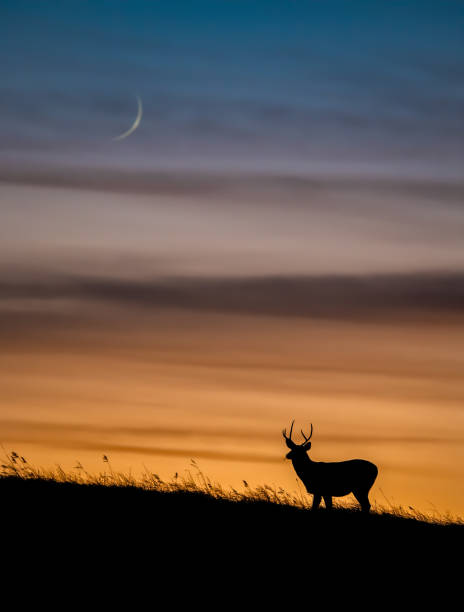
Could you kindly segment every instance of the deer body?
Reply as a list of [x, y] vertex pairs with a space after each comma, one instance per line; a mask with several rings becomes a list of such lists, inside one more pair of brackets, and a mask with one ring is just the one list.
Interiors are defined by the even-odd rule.
[[312, 433], [312, 424], [311, 427], [311, 434], [308, 439], [304, 434], [305, 442], [299, 446], [291, 440], [292, 428], [289, 437], [284, 433], [287, 445], [291, 450], [286, 457], [291, 460], [296, 473], [303, 483], [307, 491], [314, 496], [312, 509], [318, 509], [322, 497], [326, 505], [328, 509], [332, 507], [332, 497], [340, 497], [352, 493], [360, 504], [363, 511], [368, 512], [370, 508], [368, 494], [378, 474], [378, 469], [374, 464], [366, 460], [356, 459], [346, 461], [329, 463], [312, 461], [307, 453], [311, 445], [310, 440]]

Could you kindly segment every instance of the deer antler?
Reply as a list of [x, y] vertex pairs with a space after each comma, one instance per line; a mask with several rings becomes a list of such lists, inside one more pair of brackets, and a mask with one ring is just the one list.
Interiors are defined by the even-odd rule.
[[286, 443], [289, 448], [293, 448], [296, 446], [294, 442], [293, 442], [291, 438], [292, 436], [293, 426], [295, 421], [293, 419], [291, 426], [289, 434], [289, 436], [287, 436], [286, 431], [286, 429], [283, 430], [283, 435], [286, 441]]
[[293, 419], [291, 426], [289, 436], [286, 435], [286, 427], [282, 432], [284, 437], [287, 439], [291, 440], [293, 427], [294, 423], [294, 421]]
[[303, 431], [302, 429], [301, 432], [301, 433], [305, 440], [305, 445], [311, 439], [313, 431], [313, 426], [311, 422], [311, 429], [309, 437], [306, 437], [306, 436]]

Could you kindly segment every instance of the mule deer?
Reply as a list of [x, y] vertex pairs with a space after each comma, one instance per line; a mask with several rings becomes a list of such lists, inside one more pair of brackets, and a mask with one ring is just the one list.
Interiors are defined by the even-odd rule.
[[286, 435], [286, 428], [282, 432], [287, 445], [291, 450], [285, 457], [291, 460], [295, 470], [308, 492], [313, 495], [312, 511], [319, 507], [322, 497], [328, 510], [332, 508], [332, 497], [340, 497], [352, 493], [359, 503], [363, 512], [369, 512], [371, 505], [368, 498], [368, 494], [378, 474], [377, 466], [367, 460], [355, 459], [346, 461], [325, 463], [312, 461], [307, 453], [311, 447], [310, 441], [313, 431], [312, 423], [309, 438], [301, 431], [305, 441], [299, 445], [292, 440], [292, 433], [294, 421], [292, 421], [289, 436]]

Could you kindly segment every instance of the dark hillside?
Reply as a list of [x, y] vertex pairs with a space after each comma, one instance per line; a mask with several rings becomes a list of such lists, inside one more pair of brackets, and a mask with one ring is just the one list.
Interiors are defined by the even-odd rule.
[[[357, 510], [338, 509], [328, 512], [322, 509], [315, 513], [303, 508], [258, 500], [240, 501], [212, 496], [200, 490], [155, 491], [139, 487], [59, 482], [49, 479], [8, 476], [0, 478], [0, 493], [2, 513], [2, 557], [7, 567], [7, 575], [38, 583], [45, 599], [79, 598], [84, 597], [88, 605], [89, 592], [96, 588], [102, 605], [119, 605], [119, 599], [129, 590], [129, 607], [137, 601], [156, 608], [161, 592], [189, 605], [194, 601], [207, 607], [220, 596], [240, 607], [269, 606], [288, 597], [282, 590], [299, 591], [297, 601], [327, 599], [334, 601], [363, 596], [363, 608], [373, 596], [392, 603], [396, 598], [429, 601], [438, 595], [443, 602], [460, 583], [453, 577], [460, 567], [452, 555], [462, 549], [464, 542], [464, 526], [457, 524], [437, 524], [386, 514], [364, 515]], [[17, 594], [36, 597], [36, 592], [24, 587]], [[4, 579], [2, 594], [10, 585], [9, 579]]]
[[385, 513], [365, 515], [356, 510], [338, 509], [328, 512], [323, 508], [314, 513], [306, 509], [259, 500], [239, 501], [216, 498], [202, 491], [188, 491], [180, 489], [172, 492], [149, 490], [136, 486], [122, 486], [60, 482], [44, 479], [26, 479], [11, 476], [0, 478], [0, 493], [11, 531], [46, 542], [48, 547], [60, 546], [63, 541], [90, 542], [95, 550], [102, 549], [118, 540], [118, 546], [134, 551], [140, 544], [169, 548], [173, 543], [186, 542], [224, 552], [226, 544], [230, 554], [241, 554], [241, 546], [250, 547], [250, 542], [266, 546], [277, 552], [297, 544], [303, 554], [306, 542], [310, 542], [313, 549], [318, 548], [355, 546], [358, 551], [362, 548], [383, 547], [384, 554], [395, 545], [410, 551], [426, 542], [427, 546], [444, 549], [464, 544], [464, 526], [460, 524], [439, 524]]

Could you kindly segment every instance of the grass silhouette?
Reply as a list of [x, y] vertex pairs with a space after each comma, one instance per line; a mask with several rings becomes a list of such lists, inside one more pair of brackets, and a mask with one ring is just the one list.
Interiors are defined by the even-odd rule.
[[[50, 585], [49, 594], [65, 592], [63, 600], [82, 592], [93, 602], [90, 584], [96, 583], [106, 604], [117, 606], [119, 589], [126, 583], [133, 598], [140, 590], [140, 576], [145, 576], [143, 606], [153, 600], [159, 603], [164, 588], [172, 598], [199, 602], [235, 599], [237, 606], [253, 607], [239, 598], [251, 589], [257, 602], [254, 607], [272, 606], [276, 585], [325, 585], [325, 596], [335, 596], [339, 585], [350, 591], [374, 592], [382, 586], [384, 598], [397, 592], [410, 592], [416, 602], [430, 575], [433, 585], [444, 582], [457, 565], [451, 553], [461, 550], [464, 539], [464, 521], [445, 515], [426, 516], [410, 508], [377, 506], [367, 515], [360, 512], [358, 504], [338, 505], [332, 510], [310, 511], [311, 497], [305, 494], [292, 495], [284, 490], [266, 485], [253, 488], [244, 480], [242, 490], [224, 488], [204, 475], [194, 459], [184, 476], [177, 474], [168, 482], [148, 470], [139, 477], [114, 471], [107, 456], [103, 456], [103, 470], [97, 474], [88, 473], [79, 461], [70, 472], [36, 468], [17, 452], [10, 452], [1, 466], [0, 481], [2, 520], [2, 556], [11, 568], [32, 568], [39, 585]], [[50, 571], [61, 578], [50, 581]], [[96, 577], [93, 583], [87, 581], [88, 576]]]
[[[72, 471], [66, 473], [59, 465], [54, 469], [45, 469], [32, 466], [25, 457], [13, 451], [5, 454], [5, 458], [0, 467], [0, 489], [4, 490], [10, 487], [16, 487], [27, 494], [28, 487], [55, 487], [58, 491], [60, 485], [80, 491], [83, 496], [89, 491], [98, 489], [103, 496], [106, 491], [118, 489], [120, 494], [153, 493], [160, 495], [177, 495], [190, 496], [190, 500], [202, 498], [208, 502], [227, 502], [234, 505], [268, 504], [268, 510], [308, 511], [311, 505], [311, 498], [300, 488], [299, 494], [292, 494], [279, 487], [267, 485], [252, 487], [244, 479], [242, 491], [232, 487], [226, 488], [212, 480], [203, 473], [195, 460], [191, 460], [190, 467], [184, 475], [175, 474], [171, 480], [164, 480], [157, 474], [146, 469], [139, 478], [131, 474], [114, 471], [107, 455], [102, 456], [104, 468], [100, 473], [89, 473], [78, 460]], [[464, 527], [464, 519], [449, 513], [440, 513], [436, 510], [431, 514], [425, 514], [410, 506], [393, 505], [384, 495], [388, 506], [384, 506], [374, 503], [369, 517], [378, 519], [382, 517], [386, 520], [395, 520], [404, 523], [436, 527]], [[353, 516], [358, 514], [360, 506], [355, 501], [334, 503], [334, 516]]]

